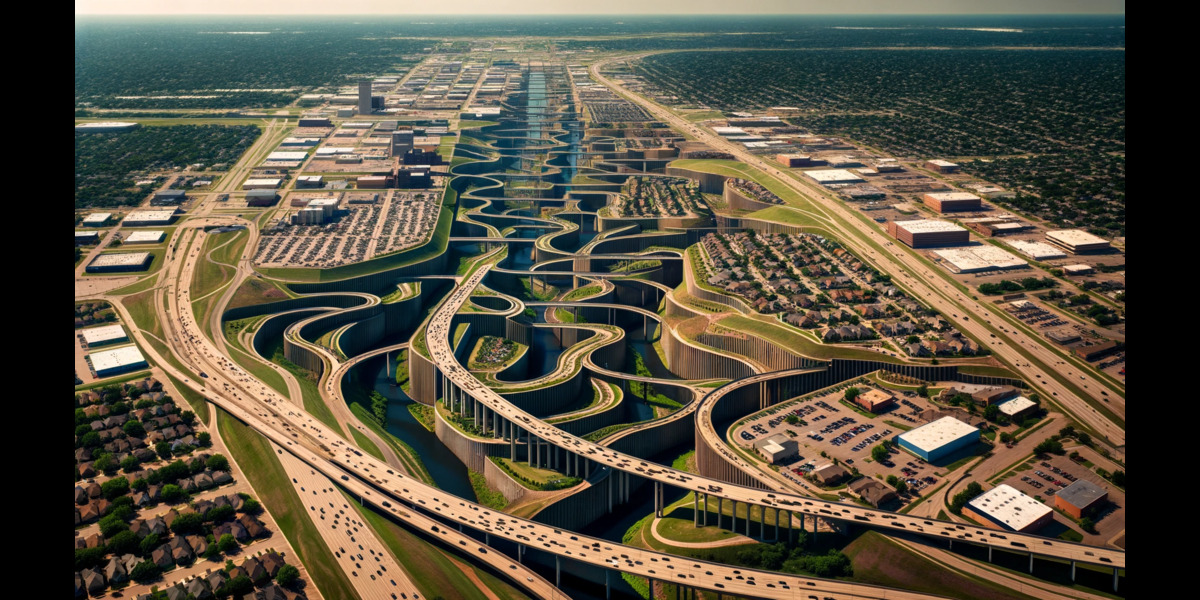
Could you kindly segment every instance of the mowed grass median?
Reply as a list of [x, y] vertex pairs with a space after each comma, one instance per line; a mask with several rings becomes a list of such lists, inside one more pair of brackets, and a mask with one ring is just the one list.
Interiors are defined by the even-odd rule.
[[357, 594], [344, 572], [337, 565], [336, 559], [325, 544], [317, 528], [311, 521], [286, 472], [268, 441], [256, 432], [224, 410], [217, 410], [217, 421], [220, 434], [229, 451], [290, 543], [308, 572], [310, 577], [325, 598], [357, 598]]

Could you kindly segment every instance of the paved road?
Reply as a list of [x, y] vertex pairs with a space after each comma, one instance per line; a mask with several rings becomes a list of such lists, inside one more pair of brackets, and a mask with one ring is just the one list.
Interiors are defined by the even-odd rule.
[[[1038, 336], [1007, 325], [997, 309], [965, 296], [940, 273], [936, 274], [924, 261], [898, 247], [878, 229], [865, 223], [847, 209], [827, 191], [814, 184], [796, 178], [740, 146], [722, 138], [709, 130], [688, 122], [664, 107], [631, 91], [603, 75], [600, 70], [606, 64], [635, 57], [612, 57], [591, 65], [592, 77], [645, 108], [654, 116], [714, 148], [728, 152], [740, 160], [769, 174], [807, 199], [824, 214], [826, 222], [841, 234], [841, 240], [861, 257], [897, 278], [896, 283], [913, 291], [916, 296], [953, 319], [956, 327], [966, 331], [985, 345], [998, 357], [1033, 379], [1033, 383], [1045, 390], [1072, 415], [1121, 448], [1125, 442], [1125, 432], [1122, 428], [1094, 409], [1050, 374], [1052, 370], [1087, 390], [1096, 402], [1105, 403], [1119, 416], [1124, 417], [1124, 401], [1115, 388], [1092, 373], [1074, 366], [1072, 360], [1045, 345]], [[1036, 359], [1032, 364], [1022, 351], [1032, 354]], [[1000, 332], [996, 335], [984, 322]], [[876, 252], [875, 247], [885, 248], [885, 252]]]

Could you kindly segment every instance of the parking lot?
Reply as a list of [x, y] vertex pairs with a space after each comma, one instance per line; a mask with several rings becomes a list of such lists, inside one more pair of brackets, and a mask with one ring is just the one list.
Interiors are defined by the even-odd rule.
[[1104, 543], [1125, 529], [1125, 494], [1085, 465], [1071, 461], [1069, 453], [1063, 456], [1051, 455], [1046, 458], [1032, 458], [1018, 470], [1014, 470], [1003, 482], [1040, 501], [1053, 508], [1055, 494], [1075, 481], [1083, 479], [1109, 491], [1109, 506], [1093, 518], [1098, 534], [1083, 533], [1071, 520], [1059, 513], [1055, 513], [1055, 520], [1084, 534], [1086, 543]]
[[[837, 459], [848, 468], [857, 468], [864, 476], [885, 478], [891, 475], [904, 479], [910, 489], [919, 492], [939, 482], [936, 468], [910, 455], [894, 451], [886, 464], [871, 460], [871, 448], [902, 432], [900, 425], [910, 428], [924, 423], [916, 415], [934, 406], [926, 400], [915, 395], [908, 397], [902, 392], [895, 392], [897, 402], [894, 408], [880, 415], [869, 417], [846, 406], [842, 400], [847, 384], [834, 389], [782, 403], [753, 416], [733, 431], [732, 438], [755, 456], [754, 442], [781, 432], [799, 444], [799, 457], [780, 465], [780, 473], [796, 482], [815, 468]], [[864, 384], [860, 382], [853, 384], [864, 390]]]

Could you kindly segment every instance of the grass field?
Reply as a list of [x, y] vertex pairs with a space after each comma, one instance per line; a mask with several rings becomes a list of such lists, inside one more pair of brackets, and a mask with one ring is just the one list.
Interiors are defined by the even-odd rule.
[[206, 426], [211, 426], [209, 406], [207, 400], [200, 394], [182, 384], [179, 380], [167, 373], [167, 377], [191, 407], [194, 412]]
[[818, 343], [796, 332], [791, 331], [780, 325], [775, 325], [740, 315], [733, 315], [721, 319], [718, 323], [723, 326], [763, 338], [803, 356], [821, 359], [839, 358], [871, 360], [885, 362], [897, 362], [895, 359], [886, 355], [861, 349]]
[[309, 518], [301, 501], [295, 492], [284, 469], [267, 440], [223, 410], [217, 410], [217, 422], [222, 439], [280, 528], [299, 556], [313, 582], [325, 598], [356, 598], [357, 594], [344, 573], [337, 565], [335, 558], [323, 541], [320, 534]]
[[849, 544], [844, 551], [852, 559], [856, 581], [923, 592], [967, 600], [992, 600], [1025, 599], [1030, 597], [989, 582], [959, 573], [907, 550], [878, 533], [869, 530]]
[[385, 460], [383, 453], [367, 436], [356, 429], [352, 427], [350, 430], [356, 445], [365, 452], [370, 455], [381, 461]]
[[459, 565], [474, 571], [487, 588], [502, 599], [521, 599], [529, 597], [510, 584], [453, 556], [369, 507], [363, 507], [359, 511], [375, 533], [405, 570], [425, 598], [451, 597], [447, 593], [453, 590], [454, 597], [466, 600], [486, 600], [490, 597], [476, 585], [462, 570]]

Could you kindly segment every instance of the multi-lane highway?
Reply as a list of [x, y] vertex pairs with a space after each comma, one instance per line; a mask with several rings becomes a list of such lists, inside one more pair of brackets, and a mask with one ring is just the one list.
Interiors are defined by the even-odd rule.
[[1051, 372], [1067, 379], [1123, 419], [1125, 411], [1123, 393], [1091, 372], [1076, 366], [1071, 358], [1047, 347], [1040, 338], [1000, 314], [998, 309], [967, 296], [913, 253], [900, 248], [877, 228], [862, 221], [824, 189], [795, 177], [751, 153], [744, 147], [724, 139], [707, 129], [687, 121], [680, 116], [603, 75], [602, 67], [613, 62], [645, 55], [612, 57], [593, 63], [590, 68], [594, 78], [647, 110], [654, 116], [696, 139], [725, 152], [770, 175], [808, 200], [828, 225], [841, 235], [840, 240], [852, 250], [884, 272], [892, 275], [895, 282], [954, 320], [955, 326], [973, 336], [1008, 364], [1027, 376], [1073, 416], [1120, 448], [1125, 444], [1125, 430], [1097, 410], [1056, 378]]

